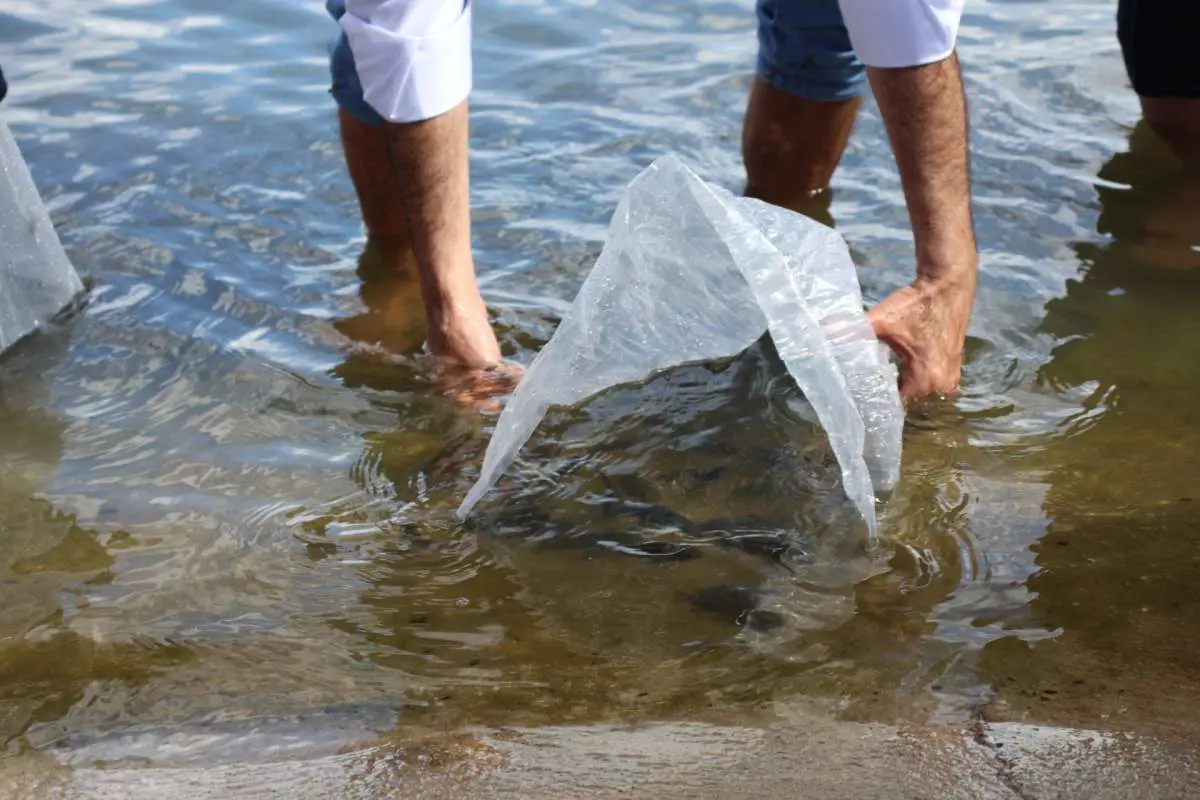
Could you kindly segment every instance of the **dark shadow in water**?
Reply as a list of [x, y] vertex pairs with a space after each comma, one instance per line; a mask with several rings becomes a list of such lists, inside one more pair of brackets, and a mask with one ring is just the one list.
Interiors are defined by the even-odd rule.
[[[1006, 590], [1001, 576], [973, 575], [969, 486], [963, 485], [962, 454], [977, 458], [961, 424], [933, 419], [922, 425], [920, 446], [906, 449], [904, 506], [891, 509], [918, 550], [897, 549], [896, 570], [861, 584], [856, 619], [827, 636], [832, 653], [868, 664], [890, 638], [894, 669], [875, 669], [864, 684], [850, 670], [842, 684], [823, 687], [848, 698], [849, 714], [871, 715], [872, 697], [934, 690], [934, 716], [1024, 719], [1098, 727], [1195, 727], [1190, 710], [1200, 698], [1200, 651], [1193, 624], [1200, 614], [1195, 586], [1200, 569], [1200, 343], [1200, 157], [1172, 147], [1142, 123], [1131, 132], [1128, 151], [1113, 156], [1098, 173], [1099, 238], [1075, 244], [1081, 270], [1062, 296], [1046, 304], [1041, 330], [1059, 342], [1036, 376], [1038, 385], [1078, 411], [1021, 459], [1022, 480], [1045, 489], [1040, 515], [1007, 520], [999, 497], [987, 525], [1045, 525], [1033, 547], [1033, 574]], [[920, 561], [920, 548], [927, 548], [928, 581], [909, 562]], [[854, 637], [877, 644], [855, 652], [848, 644]]]
[[1047, 627], [1063, 630], [1057, 640], [1027, 643], [1009, 637], [989, 645], [981, 662], [1000, 691], [997, 716], [1031, 714], [1061, 722], [1105, 719], [1114, 726], [1195, 725], [1193, 710], [1200, 699], [1200, 642], [1195, 633], [1200, 606], [1200, 416], [1200, 156], [1177, 153], [1142, 122], [1131, 132], [1128, 151], [1113, 156], [1099, 173], [1099, 233], [1108, 240], [1077, 244], [1081, 270], [1064, 295], [1047, 304], [1043, 328], [1061, 342], [1037, 375], [1042, 387], [1074, 398], [1079, 410], [1029, 462], [1032, 469], [1045, 471], [1047, 532], [1036, 546], [1038, 572], [1026, 583], [1033, 594], [1032, 609]]

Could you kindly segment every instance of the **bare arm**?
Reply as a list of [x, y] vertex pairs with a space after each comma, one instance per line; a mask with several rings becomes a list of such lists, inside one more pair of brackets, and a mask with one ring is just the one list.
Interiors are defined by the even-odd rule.
[[971, 218], [966, 104], [955, 45], [966, 0], [838, 0], [857, 56], [864, 62], [890, 138], [900, 174], [914, 236], [917, 276], [913, 284], [894, 293], [870, 311], [877, 333], [904, 360], [906, 370], [899, 390], [906, 401], [958, 390], [963, 346], [977, 282], [977, 257]]
[[900, 394], [907, 400], [957, 391], [962, 361], [962, 351], [977, 283], [977, 255], [970, 205], [969, 157], [966, 104], [957, 56], [953, 55], [936, 62], [914, 67], [872, 68], [868, 74], [885, 122], [900, 173], [914, 235], [917, 277], [913, 284], [892, 295], [870, 311], [877, 333], [898, 353], [907, 367]]
[[969, 165], [966, 106], [957, 58], [953, 56], [932, 64], [906, 68], [869, 70], [870, 80], [890, 138], [900, 174], [914, 235], [918, 275], [931, 280], [963, 279], [975, 273], [976, 249], [970, 205]]

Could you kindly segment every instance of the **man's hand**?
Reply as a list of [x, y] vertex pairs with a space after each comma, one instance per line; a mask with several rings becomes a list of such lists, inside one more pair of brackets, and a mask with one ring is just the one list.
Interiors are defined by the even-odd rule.
[[964, 341], [975, 294], [975, 271], [963, 269], [961, 278], [931, 279], [920, 277], [911, 285], [898, 290], [870, 310], [869, 316], [878, 337], [896, 353], [904, 363], [900, 388], [901, 399], [906, 405], [931, 396], [946, 396], [958, 393]]

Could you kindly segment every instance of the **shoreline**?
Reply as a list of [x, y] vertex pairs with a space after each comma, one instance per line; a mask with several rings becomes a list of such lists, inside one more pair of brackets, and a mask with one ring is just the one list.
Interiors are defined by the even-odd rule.
[[[670, 722], [631, 726], [587, 725], [461, 731], [404, 743], [393, 733], [392, 742], [308, 757], [271, 759], [272, 746], [259, 749], [260, 762], [183, 766], [138, 766], [136, 757], [110, 761], [88, 759], [86, 752], [32, 752], [0, 761], [0, 797], [91, 798], [227, 797], [264, 798], [545, 798], [796, 798], [1012, 798], [1183, 798], [1200, 796], [1200, 742], [1191, 739], [1169, 740], [1144, 735], [1010, 722], [957, 725], [895, 725], [839, 721], [803, 705], [776, 706], [773, 720], [757, 726]], [[177, 751], [184, 742], [159, 742], [159, 752]], [[82, 758], [94, 765], [71, 769], [66, 762]]]

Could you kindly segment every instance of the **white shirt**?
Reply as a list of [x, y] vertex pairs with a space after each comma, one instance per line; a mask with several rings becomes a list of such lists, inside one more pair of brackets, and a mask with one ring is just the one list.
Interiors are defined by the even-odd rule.
[[953, 53], [965, 0], [838, 0], [855, 54], [867, 66], [889, 68], [914, 66], [942, 60]]
[[[367, 103], [388, 121], [404, 123], [431, 118], [454, 108], [468, 97], [472, 84], [471, 33], [471, 0], [348, 0], [339, 24], [348, 36]], [[953, 51], [965, 0], [838, 0], [855, 53], [864, 64], [875, 67], [901, 67], [932, 63], [946, 57]], [[804, 0], [778, 0], [782, 2], [800, 2]]]
[[346, 0], [346, 13], [338, 20], [349, 41], [366, 102], [386, 120], [401, 123], [429, 119], [450, 110], [467, 98], [472, 85], [471, 31], [471, 0]]

